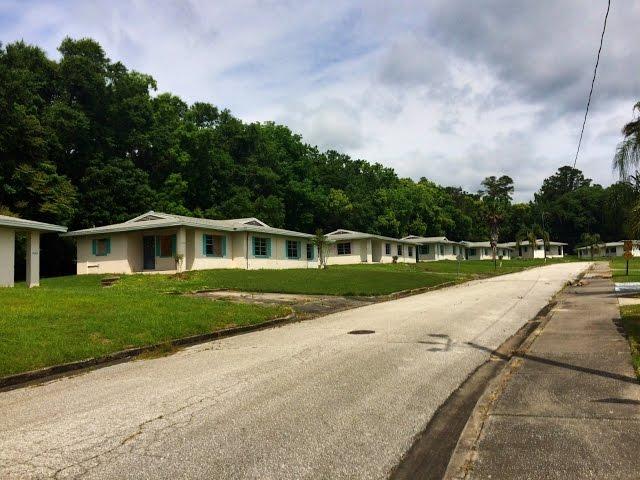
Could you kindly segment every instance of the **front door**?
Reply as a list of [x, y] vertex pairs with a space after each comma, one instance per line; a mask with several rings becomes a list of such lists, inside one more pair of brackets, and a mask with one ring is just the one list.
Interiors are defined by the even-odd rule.
[[155, 270], [155, 238], [152, 236], [143, 236], [143, 268], [146, 270]]

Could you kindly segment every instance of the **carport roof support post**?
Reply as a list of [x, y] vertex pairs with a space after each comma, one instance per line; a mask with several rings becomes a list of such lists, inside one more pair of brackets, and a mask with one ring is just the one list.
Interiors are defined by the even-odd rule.
[[26, 279], [28, 287], [30, 288], [39, 286], [40, 270], [40, 232], [34, 231], [29, 231], [27, 234], [26, 267]]

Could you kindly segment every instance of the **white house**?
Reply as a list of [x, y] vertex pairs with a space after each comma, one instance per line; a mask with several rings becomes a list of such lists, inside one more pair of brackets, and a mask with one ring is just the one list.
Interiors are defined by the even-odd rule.
[[[515, 242], [509, 242], [504, 245], [514, 248], [514, 256], [521, 258], [545, 258], [545, 254], [544, 243], [542, 239], [537, 239], [535, 246], [530, 245], [530, 241], [523, 241], [518, 244]], [[546, 252], [546, 258], [562, 258], [564, 255], [564, 247], [568, 244], [561, 242], [549, 241], [549, 247]]]
[[303, 268], [317, 267], [317, 253], [310, 234], [274, 228], [255, 218], [215, 220], [182, 216], [151, 211], [122, 223], [69, 232], [65, 235], [76, 238], [77, 250], [77, 274], [103, 273], [124, 274], [139, 272], [170, 272], [222, 268], [262, 269]]
[[15, 236], [16, 232], [25, 232], [27, 237], [26, 256], [26, 280], [29, 287], [39, 286], [40, 270], [40, 237], [41, 233], [52, 232], [62, 233], [67, 231], [67, 227], [1, 215], [0, 216], [0, 287], [11, 287], [14, 285], [15, 243]]
[[[594, 245], [594, 257], [622, 257], [624, 254], [624, 244], [625, 240], [614, 242], [608, 242], [596, 245]], [[580, 258], [591, 258], [591, 247], [586, 246], [576, 248], [576, 252]], [[631, 240], [632, 244], [632, 254], [636, 257], [640, 257], [640, 240]]]
[[[493, 255], [491, 245], [489, 241], [479, 242], [475, 242], [463, 241], [462, 243], [466, 248], [465, 258], [468, 260], [489, 260], [493, 259]], [[498, 259], [502, 258], [507, 260], [512, 258], [513, 254], [513, 249], [508, 244], [500, 243], [496, 247], [496, 254]]]
[[455, 260], [458, 258], [458, 255], [464, 255], [465, 246], [462, 243], [449, 240], [445, 237], [423, 237], [414, 235], [410, 235], [401, 239], [416, 245], [418, 258], [419, 261]]
[[330, 243], [327, 255], [327, 265], [366, 263], [392, 263], [395, 257], [397, 262], [415, 262], [415, 245], [407, 241], [390, 237], [343, 229], [339, 229], [324, 235]]

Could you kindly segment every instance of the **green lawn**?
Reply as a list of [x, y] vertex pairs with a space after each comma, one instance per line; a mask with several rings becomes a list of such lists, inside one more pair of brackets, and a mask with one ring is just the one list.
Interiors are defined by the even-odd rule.
[[629, 275], [626, 275], [626, 260], [621, 257], [615, 257], [610, 260], [610, 264], [612, 271], [614, 282], [640, 282], [640, 258], [634, 258], [629, 261]]
[[153, 344], [236, 325], [255, 324], [288, 313], [288, 308], [237, 304], [183, 296], [163, 295], [150, 284], [138, 282], [111, 288], [101, 288], [99, 276], [75, 276], [42, 280], [42, 287], [28, 290], [23, 284], [7, 289], [0, 289], [0, 303], [2, 310], [0, 317], [0, 376], [62, 363], [98, 356], [128, 348]]
[[125, 275], [112, 288], [101, 288], [99, 275], [75, 276], [43, 279], [41, 287], [29, 290], [22, 283], [11, 289], [0, 289], [2, 312], [0, 319], [0, 376], [71, 361], [93, 357], [128, 348], [164, 342], [176, 338], [212, 331], [234, 325], [255, 324], [288, 313], [288, 308], [240, 304], [169, 294], [220, 288], [268, 292], [342, 295], [379, 295], [422, 287], [434, 287], [449, 282], [461, 282], [474, 278], [509, 273], [544, 264], [542, 260], [509, 260], [495, 271], [491, 261], [465, 261], [460, 263], [460, 275], [456, 275], [459, 262], [449, 261], [403, 264], [333, 266], [328, 269], [260, 270], [253, 271], [225, 269], [189, 272], [179, 277], [172, 275]]
[[640, 377], [640, 305], [634, 305], [630, 306], [621, 307], [621, 314], [624, 327], [628, 335], [634, 366], [639, 379]]

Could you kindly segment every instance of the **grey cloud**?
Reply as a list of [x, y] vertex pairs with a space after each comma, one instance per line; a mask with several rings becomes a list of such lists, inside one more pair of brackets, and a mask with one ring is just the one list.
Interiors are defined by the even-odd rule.
[[[547, 103], [550, 108], [560, 113], [578, 111], [584, 108], [590, 84], [606, 4], [576, 0], [556, 1], [515, 2], [511, 0], [486, 0], [473, 3], [473, 9], [465, 2], [436, 2], [429, 20], [429, 27], [439, 42], [453, 48], [457, 54], [472, 61], [486, 62], [496, 71], [502, 80], [515, 85], [523, 98]], [[640, 7], [630, 1], [618, 1], [612, 7], [599, 71], [594, 108], [608, 100], [624, 98], [637, 94], [640, 89], [640, 77], [636, 74], [640, 68], [640, 57], [631, 55], [629, 37], [640, 22]]]

